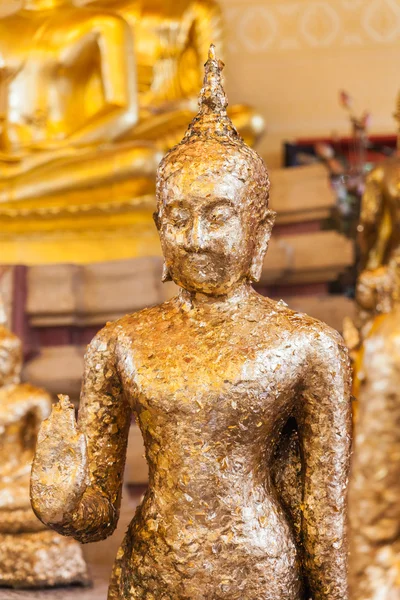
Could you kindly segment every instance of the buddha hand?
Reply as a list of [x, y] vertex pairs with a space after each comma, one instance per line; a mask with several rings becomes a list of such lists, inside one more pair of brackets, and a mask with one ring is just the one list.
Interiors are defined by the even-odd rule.
[[31, 484], [31, 498], [33, 510], [40, 520], [47, 525], [61, 525], [71, 518], [77, 508], [89, 482], [88, 473], [88, 464], [86, 442], [84, 434], [78, 431], [75, 416], [74, 407], [67, 396], [59, 395], [59, 404], [53, 406], [51, 414], [42, 424], [39, 431], [35, 456], [32, 467]]

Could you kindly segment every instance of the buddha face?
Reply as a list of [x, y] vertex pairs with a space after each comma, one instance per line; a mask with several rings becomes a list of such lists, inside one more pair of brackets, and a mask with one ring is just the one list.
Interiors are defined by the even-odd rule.
[[10, 384], [18, 382], [22, 361], [22, 352], [20, 340], [9, 331], [4, 326], [0, 325], [0, 387]]
[[163, 251], [169, 274], [175, 283], [189, 291], [218, 296], [228, 293], [245, 279], [258, 279], [257, 275], [251, 275], [254, 265], [261, 266], [271, 232], [272, 222], [267, 219], [260, 222], [257, 218], [252, 196], [254, 190], [234, 169], [228, 170], [225, 163], [216, 157], [208, 163], [186, 161], [184, 167], [171, 174], [160, 187], [158, 224]]

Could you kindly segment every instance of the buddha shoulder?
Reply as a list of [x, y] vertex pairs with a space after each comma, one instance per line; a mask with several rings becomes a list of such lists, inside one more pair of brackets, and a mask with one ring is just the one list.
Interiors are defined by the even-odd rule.
[[[237, 321], [241, 323], [248, 322], [248, 329], [251, 334], [252, 339], [267, 339], [272, 334], [282, 339], [286, 339], [288, 344], [299, 345], [312, 351], [322, 348], [328, 353], [330, 348], [333, 354], [347, 351], [342, 338], [339, 333], [320, 321], [304, 314], [291, 310], [284, 302], [276, 302], [259, 295], [242, 313], [237, 315]], [[118, 354], [119, 349], [134, 348], [143, 344], [148, 344], [150, 338], [161, 340], [172, 339], [174, 332], [185, 326], [191, 319], [190, 311], [186, 311], [175, 298], [162, 304], [141, 310], [106, 325], [95, 337], [89, 347], [96, 354], [100, 353], [106, 358]]]
[[283, 301], [278, 302], [273, 302], [273, 306], [269, 310], [277, 324], [281, 334], [287, 336], [288, 342], [301, 343], [312, 352], [317, 351], [322, 349], [328, 353], [331, 351], [332, 355], [342, 354], [347, 357], [347, 349], [344, 341], [339, 332], [330, 327], [326, 324], [304, 313], [297, 312], [289, 308]]
[[[30, 23], [35, 23], [40, 27], [41, 35], [36, 37], [36, 43], [40, 45], [40, 40], [56, 42], [60, 45], [73, 43], [77, 37], [83, 37], [95, 43], [104, 35], [112, 36], [129, 33], [129, 28], [125, 20], [120, 16], [113, 12], [105, 11], [89, 6], [66, 6], [56, 11], [42, 24], [39, 18], [37, 24], [36, 19], [27, 17], [21, 13], [21, 23], [26, 22], [28, 27]], [[57, 37], [61, 34], [65, 35], [62, 39]], [[17, 14], [15, 18], [19, 18]]]
[[36, 25], [33, 20], [26, 17], [21, 13], [14, 13], [1, 18], [0, 19], [0, 30], [1, 34], [0, 38], [1, 48], [4, 48], [5, 53], [11, 51], [16, 43], [16, 37], [15, 32], [18, 31], [18, 45], [22, 44], [23, 46], [32, 46], [32, 39], [30, 38], [26, 39], [24, 36], [34, 35], [36, 29]]
[[374, 167], [367, 176], [366, 181], [367, 186], [372, 185], [381, 185], [390, 180], [394, 178], [398, 179], [400, 174], [400, 158], [396, 156], [387, 159]]

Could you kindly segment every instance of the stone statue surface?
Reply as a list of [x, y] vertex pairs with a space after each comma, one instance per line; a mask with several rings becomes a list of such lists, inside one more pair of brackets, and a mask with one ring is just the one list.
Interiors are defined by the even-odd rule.
[[[181, 289], [177, 297], [163, 304], [126, 317], [106, 326], [88, 347], [78, 423], [67, 397], [63, 397], [41, 429], [31, 479], [31, 499], [38, 518], [59, 532], [87, 542], [104, 538], [114, 531], [118, 518], [126, 447], [132, 412], [136, 415], [144, 439], [149, 470], [149, 487], [118, 552], [110, 583], [109, 600], [148, 599], [203, 600], [213, 598], [236, 600], [305, 600], [307, 588], [315, 600], [343, 600], [347, 598], [346, 490], [348, 473], [351, 422], [349, 365], [346, 347], [338, 334], [323, 324], [255, 293], [250, 284], [259, 278], [275, 215], [268, 209], [269, 179], [263, 160], [239, 137], [226, 112], [227, 102], [221, 83], [221, 64], [211, 46], [198, 112], [183, 140], [163, 160], [158, 171], [156, 220], [165, 259], [164, 279], [172, 278]], [[287, 486], [276, 473], [276, 460], [290, 475]], [[284, 459], [297, 456], [301, 461], [300, 472]], [[289, 426], [294, 444], [294, 448], [283, 439]]]
[[5, 316], [0, 307], [0, 586], [8, 586], [26, 588], [34, 588], [73, 583], [88, 583], [88, 573], [81, 549], [75, 541], [66, 539], [52, 531], [45, 528], [33, 513], [30, 502], [29, 487], [31, 467], [39, 425], [51, 412], [51, 398], [45, 391], [29, 384], [20, 382], [20, 374], [22, 363], [21, 341], [5, 327]]

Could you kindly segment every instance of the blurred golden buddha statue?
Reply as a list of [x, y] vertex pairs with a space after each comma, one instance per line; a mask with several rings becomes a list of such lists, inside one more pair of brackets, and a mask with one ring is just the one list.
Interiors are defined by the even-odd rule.
[[95, 9], [75, 7], [71, 0], [25, 0], [20, 11], [0, 20], [0, 127], [0, 201], [4, 205], [16, 203], [28, 208], [36, 203], [51, 203], [52, 198], [79, 190], [80, 203], [95, 204], [100, 201], [97, 190], [110, 194], [124, 180], [143, 179], [137, 190], [152, 190], [152, 183], [159, 156], [151, 146], [116, 142], [117, 138], [128, 132], [137, 121], [138, 113], [134, 56], [131, 33], [127, 24], [116, 15]]
[[[138, 84], [140, 115], [140, 120], [134, 131], [134, 136], [140, 139], [150, 139], [159, 142], [165, 152], [179, 141], [186, 130], [187, 122], [196, 115], [198, 90], [202, 82], [203, 67], [211, 42], [216, 45], [220, 54], [224, 46], [222, 14], [218, 4], [215, 0], [94, 0], [92, 5], [117, 12], [128, 22], [133, 32], [138, 73]], [[263, 118], [246, 105], [237, 105], [228, 110], [229, 114], [246, 143], [253, 145], [264, 130]]]
[[46, 529], [35, 516], [30, 505], [29, 487], [31, 467], [38, 430], [41, 422], [51, 413], [51, 399], [45, 391], [20, 382], [20, 374], [22, 363], [21, 341], [6, 328], [4, 312], [0, 304], [0, 586], [25, 587], [40, 587], [78, 582], [85, 584], [88, 580], [87, 569], [78, 543], [69, 541]]
[[[350, 485], [350, 535], [351, 547], [349, 567], [351, 600], [395, 600], [400, 598], [400, 548], [398, 532], [400, 528], [399, 496], [400, 492], [400, 439], [399, 428], [400, 404], [400, 159], [397, 155], [375, 167], [368, 177], [365, 194], [363, 198], [359, 230], [362, 269], [357, 286], [358, 322], [353, 326], [354, 394], [356, 398], [354, 451]], [[396, 118], [400, 121], [400, 97]]]
[[400, 254], [398, 250], [388, 265], [374, 272], [364, 273], [363, 283], [365, 298], [369, 297], [371, 307], [376, 302], [376, 315], [364, 326], [361, 346], [356, 364], [357, 399], [353, 459], [349, 490], [350, 545], [349, 577], [352, 600], [396, 600], [400, 598], [400, 545], [398, 533], [400, 526], [400, 432], [399, 428], [400, 410]]
[[[362, 353], [363, 340], [368, 334], [377, 315], [390, 312], [392, 305], [391, 295], [387, 293], [388, 278], [387, 269], [391, 261], [397, 254], [400, 247], [400, 157], [398, 152], [394, 156], [377, 165], [370, 173], [367, 178], [365, 192], [362, 200], [359, 227], [358, 243], [360, 251], [360, 273], [357, 284], [356, 295], [358, 314], [355, 325], [348, 320], [345, 324], [345, 334], [346, 341], [352, 353], [355, 370], [354, 392], [356, 397], [360, 383], [358, 379], [358, 362]], [[400, 125], [400, 94], [399, 96], [397, 110], [394, 116]]]
[[[88, 6], [75, 6], [72, 0], [24, 0], [20, 10], [0, 20], [0, 251], [3, 262], [22, 263], [75, 261], [84, 262], [159, 253], [159, 243], [153, 231], [151, 217], [155, 203], [155, 172], [162, 154], [178, 141], [195, 112], [195, 95], [200, 79], [200, 65], [204, 62], [209, 41], [220, 40], [220, 14], [216, 4], [205, 0], [194, 2], [96, 2]], [[263, 129], [262, 119], [245, 106], [232, 108], [232, 116], [248, 142], [254, 142]], [[113, 243], [104, 244], [105, 238], [113, 237]]]

